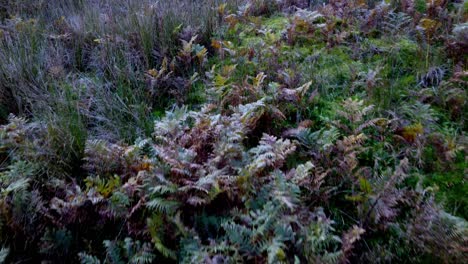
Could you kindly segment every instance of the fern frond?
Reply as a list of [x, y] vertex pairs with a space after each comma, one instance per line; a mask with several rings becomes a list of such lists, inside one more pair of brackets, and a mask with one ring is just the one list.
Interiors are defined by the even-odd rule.
[[401, 12], [396, 13], [392, 12], [391, 12], [385, 17], [385, 21], [383, 22], [382, 31], [389, 36], [394, 36], [396, 37], [404, 35], [410, 33], [411, 27], [413, 21], [412, 17], [405, 13]]
[[141, 252], [140, 252], [133, 256], [131, 260], [130, 259], [130, 263], [139, 264], [143, 264], [152, 263], [153, 259], [154, 261], [155, 256], [153, 253], [145, 251]]
[[95, 256], [89, 255], [83, 252], [81, 252], [78, 254], [80, 261], [80, 263], [83, 264], [101, 264], [101, 261]]
[[260, 142], [258, 147], [254, 148], [249, 151], [252, 156], [252, 161], [248, 168], [251, 173], [254, 174], [259, 172], [268, 167], [276, 168], [280, 168], [283, 164], [289, 154], [293, 152], [296, 148], [294, 144], [290, 140], [278, 139], [275, 137], [265, 134], [264, 134]]
[[2, 190], [2, 195], [7, 195], [12, 192], [18, 192], [26, 190], [29, 186], [30, 179], [24, 178], [20, 179], [19, 179], [9, 184], [7, 188], [3, 189]]
[[166, 184], [167, 185], [158, 185], [150, 188], [151, 193], [155, 195], [160, 195], [171, 194], [176, 193], [177, 189], [178, 188], [174, 185], [170, 185]]
[[334, 127], [328, 128], [330, 129], [324, 128], [313, 132], [308, 129], [301, 130], [298, 134], [297, 137], [300, 143], [306, 147], [312, 149], [316, 149], [325, 150], [334, 145], [335, 142], [341, 135], [338, 129]]
[[168, 200], [164, 198], [158, 197], [154, 197], [156, 198], [153, 198], [149, 201], [146, 204], [149, 209], [155, 210], [162, 213], [169, 214], [174, 213], [177, 209], [179, 207], [180, 203], [176, 201]]
[[0, 263], [5, 263], [6, 259], [8, 256], [10, 251], [9, 248], [2, 247], [0, 251]]
[[272, 239], [274, 240], [266, 246], [266, 251], [268, 255], [268, 259], [267, 260], [269, 264], [278, 263], [286, 263], [286, 255], [283, 249], [286, 246], [282, 242], [276, 239]]
[[[164, 218], [164, 213], [155, 213], [152, 217], [147, 219], [147, 228], [151, 236], [152, 243], [154, 248], [164, 256], [172, 259], [176, 259], [176, 253], [172, 250], [166, 247], [163, 242], [162, 236], [164, 236], [165, 225]], [[180, 229], [184, 228], [182, 223], [180, 223], [179, 214], [178, 212], [173, 218], [176, 226], [181, 225]], [[183, 234], [183, 231], [180, 232]]]
[[118, 245], [118, 241], [116, 241], [104, 240], [103, 243], [106, 249], [106, 259], [110, 259], [110, 262], [114, 264], [123, 264], [125, 263], [122, 255], [122, 251]]
[[174, 259], [176, 259], [176, 252], [175, 252], [172, 250], [171, 250], [162, 244], [161, 241], [153, 241], [154, 246], [157, 251], [161, 253], [161, 254], [167, 258]]

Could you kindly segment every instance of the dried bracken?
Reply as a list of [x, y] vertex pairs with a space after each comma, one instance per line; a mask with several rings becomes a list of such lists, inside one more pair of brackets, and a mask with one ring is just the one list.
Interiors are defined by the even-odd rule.
[[466, 89], [468, 82], [466, 67], [466, 1], [393, 0], [389, 1], [334, 0], [326, 1], [281, 0], [65, 1], [0, 1], [0, 263], [396, 263], [405, 262], [465, 263], [467, 258], [466, 119]]

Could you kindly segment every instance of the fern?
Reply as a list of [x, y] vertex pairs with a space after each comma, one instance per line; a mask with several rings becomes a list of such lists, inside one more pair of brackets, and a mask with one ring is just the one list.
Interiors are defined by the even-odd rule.
[[167, 214], [169, 214], [174, 213], [178, 206], [179, 206], [179, 202], [167, 200], [163, 198], [155, 197], [156, 198], [152, 198], [148, 203], [147, 201], [147, 207], [154, 210]]
[[85, 161], [84, 168], [91, 173], [102, 176], [107, 176], [122, 171], [124, 163], [123, 156], [125, 149], [120, 146], [115, 144], [111, 144], [101, 140], [89, 140], [86, 142], [85, 153]]
[[91, 255], [85, 254], [87, 253], [80, 252], [78, 255], [80, 259], [80, 263], [83, 264], [101, 264], [101, 261], [96, 257]]
[[1, 190], [3, 195], [7, 195], [12, 192], [15, 193], [19, 193], [28, 189], [29, 185], [30, 179], [26, 179], [24, 178], [17, 180], [9, 184], [7, 188]]
[[339, 129], [332, 127], [328, 129], [327, 128], [323, 128], [317, 131], [312, 132], [310, 129], [305, 129], [300, 131], [297, 136], [298, 139], [301, 144], [310, 149], [321, 150], [326, 150], [334, 145], [335, 141], [340, 137]]
[[388, 36], [396, 37], [404, 35], [409, 35], [407, 34], [411, 33], [411, 28], [413, 20], [408, 14], [400, 12], [397, 13], [391, 12], [387, 15], [386, 14], [385, 20], [383, 23], [382, 27], [382, 31]]
[[364, 105], [364, 101], [350, 98], [348, 98], [342, 102], [341, 107], [337, 112], [338, 115], [346, 120], [351, 123], [351, 126], [354, 126], [354, 124], [362, 122], [364, 118], [374, 107], [373, 105], [367, 106]]
[[186, 126], [185, 121], [189, 118], [187, 107], [182, 107], [180, 108], [176, 108], [172, 111], [168, 111], [163, 119], [155, 122], [155, 124], [153, 136], [156, 141], [160, 141], [164, 143], [168, 143], [166, 137], [170, 136], [175, 137], [179, 136], [185, 130]]
[[0, 263], [7, 263], [5, 262], [8, 256], [10, 251], [9, 248], [2, 247], [0, 251]]
[[401, 112], [406, 118], [412, 122], [416, 123], [420, 123], [425, 125], [428, 126], [433, 126], [434, 124], [438, 119], [436, 111], [432, 109], [430, 105], [421, 103], [422, 102], [415, 102], [415, 104], [411, 105], [406, 105], [401, 108]]
[[88, 189], [95, 188], [97, 192], [103, 196], [103, 197], [107, 198], [112, 195], [113, 192], [120, 187], [121, 187], [121, 180], [119, 176], [115, 176], [111, 178], [107, 179], [102, 179], [98, 176], [99, 177], [91, 178], [93, 177], [88, 177], [85, 181]]
[[407, 235], [417, 248], [429, 253], [433, 254], [443, 260], [455, 263], [462, 262], [466, 257], [466, 250], [463, 245], [466, 243], [466, 239], [468, 234], [467, 229], [468, 224], [465, 219], [459, 218], [446, 213], [435, 205], [431, 196], [425, 202], [423, 199], [416, 209], [407, 229]]
[[72, 240], [72, 235], [70, 231], [65, 229], [54, 230], [48, 229], [45, 233], [41, 240], [42, 243], [41, 248], [41, 253], [51, 256], [55, 255], [66, 256], [71, 248]]
[[165, 217], [162, 213], [157, 213], [152, 215], [152, 217], [147, 219], [147, 227], [151, 236], [154, 247], [157, 251], [167, 258], [176, 259], [176, 255], [174, 251], [166, 247], [163, 243], [164, 242], [162, 237], [164, 236], [165, 225], [164, 221]]
[[[300, 191], [297, 185], [293, 181], [286, 179], [285, 174], [277, 170], [272, 173], [271, 177], [274, 178], [272, 196], [273, 194], [274, 199], [284, 206], [292, 210], [298, 205], [300, 198], [299, 200], [300, 195]], [[300, 170], [303, 167], [299, 167]]]
[[[48, 0], [32, 11], [32, 0], [0, 2], [0, 121], [6, 121], [0, 127], [0, 243], [12, 249], [0, 249], [0, 262], [21, 262], [30, 258], [53, 262], [114, 263], [180, 262], [185, 263], [336, 263], [441, 262], [466, 263], [466, 220], [447, 213], [432, 200], [436, 198], [455, 200], [454, 212], [464, 216], [464, 200], [461, 194], [465, 161], [464, 112], [466, 105], [466, 24], [460, 24], [466, 14], [466, 5], [438, 0], [361, 1], [251, 0], [237, 10], [238, 0], [115, 1], [74, 1], [70, 5]], [[27, 114], [29, 119], [12, 115], [7, 119], [8, 111]]]
[[[284, 245], [282, 241], [291, 241], [293, 238], [293, 233], [289, 223], [285, 218], [283, 222], [280, 220], [284, 211], [281, 205], [271, 202], [267, 202], [261, 210], [252, 211], [247, 215], [242, 216], [241, 218], [245, 224], [240, 224], [230, 221], [222, 224], [223, 228], [226, 232], [226, 238], [237, 247], [240, 253], [246, 256], [258, 256], [263, 253], [267, 253], [269, 262], [272, 263], [279, 259], [283, 261], [286, 257], [283, 252]], [[273, 237], [269, 236], [273, 231]], [[282, 197], [277, 199], [283, 201]]]
[[341, 254], [340, 250], [337, 249], [342, 240], [337, 236], [333, 234], [334, 230], [333, 226], [334, 222], [326, 217], [322, 208], [317, 208], [311, 216], [313, 220], [308, 225], [303, 228], [303, 237], [300, 242], [301, 250], [303, 250], [305, 257], [308, 262], [315, 262], [336, 263]]
[[106, 249], [106, 260], [113, 264], [123, 263], [142, 264], [150, 263], [154, 260], [155, 256], [151, 251], [148, 243], [143, 243], [143, 244], [139, 241], [135, 241], [128, 237], [121, 241], [114, 241], [114, 242], [107, 240], [103, 242]]
[[278, 139], [275, 137], [265, 134], [264, 134], [261, 139], [258, 147], [251, 149], [250, 152], [252, 156], [252, 161], [248, 168], [250, 173], [254, 174], [260, 172], [266, 168], [280, 168], [283, 164], [286, 159], [287, 155], [293, 152], [296, 148], [293, 143], [289, 140]]
[[38, 170], [38, 165], [30, 162], [22, 161], [17, 161], [12, 164], [8, 166], [7, 170], [0, 173], [0, 177], [1, 181], [0, 186], [1, 196], [5, 197], [12, 193], [15, 196], [21, 194], [29, 189], [31, 183], [35, 180], [35, 176]]
[[125, 194], [119, 191], [115, 191], [109, 199], [109, 203], [108, 208], [109, 211], [111, 216], [116, 217], [125, 217], [128, 212], [128, 208], [130, 205], [130, 198]]
[[264, 98], [252, 103], [238, 106], [238, 111], [240, 112], [243, 125], [253, 128], [259, 120], [267, 110], [266, 100], [267, 99]]

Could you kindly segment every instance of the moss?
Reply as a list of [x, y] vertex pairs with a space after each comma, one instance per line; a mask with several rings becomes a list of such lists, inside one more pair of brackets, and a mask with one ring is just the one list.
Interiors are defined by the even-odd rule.
[[241, 40], [241, 46], [244, 47], [250, 47], [255, 46], [260, 44], [264, 41], [262, 37], [256, 36], [246, 36], [246, 35], [241, 33], [239, 36], [239, 37]]
[[270, 29], [278, 32], [279, 31], [284, 30], [287, 26], [289, 22], [288, 18], [283, 16], [273, 16], [275, 17], [265, 18], [262, 21], [262, 26], [266, 28], [266, 29]]
[[289, 20], [286, 17], [278, 16], [275, 17], [267, 18], [263, 18], [261, 24], [261, 28], [267, 33], [263, 34], [258, 34], [256, 27], [246, 26], [239, 26], [241, 32], [236, 37], [234, 34], [233, 38], [239, 39], [242, 47], [249, 47], [257, 45], [263, 42], [269, 43], [273, 43], [279, 40], [281, 32], [286, 26]]
[[424, 132], [424, 128], [422, 124], [419, 123], [415, 123], [417, 124], [414, 124], [404, 127], [402, 133], [402, 137], [406, 139], [406, 140], [410, 142], [414, 142], [414, 141], [418, 135], [420, 135]]

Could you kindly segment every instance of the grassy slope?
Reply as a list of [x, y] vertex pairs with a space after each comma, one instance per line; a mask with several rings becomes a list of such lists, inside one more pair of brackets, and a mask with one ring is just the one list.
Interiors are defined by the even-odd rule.
[[[434, 221], [466, 224], [468, 205], [466, 181], [465, 132], [466, 87], [454, 81], [456, 73], [466, 71], [466, 64], [448, 57], [442, 41], [434, 38], [428, 45], [410, 23], [395, 29], [381, 25], [368, 32], [361, 31], [358, 21], [344, 21], [333, 16], [303, 23], [300, 15], [275, 12], [257, 16], [239, 15], [217, 26], [214, 36], [199, 31], [199, 41], [189, 42], [192, 33], [178, 26], [192, 22], [194, 15], [164, 22], [162, 36], [150, 27], [158, 15], [147, 10], [148, 21], [141, 21], [137, 11], [132, 20], [103, 22], [98, 14], [78, 9], [86, 14], [85, 32], [76, 32], [56, 14], [52, 29], [36, 21], [12, 21], [19, 32], [18, 39], [2, 38], [1, 55], [6, 63], [1, 67], [2, 95], [19, 101], [1, 107], [2, 120], [9, 111], [28, 114], [33, 123], [14, 120], [2, 129], [2, 163], [11, 166], [2, 168], [2, 207], [5, 213], [1, 242], [13, 252], [11, 259], [21, 259], [21, 255], [56, 260], [65, 252], [71, 262], [88, 258], [112, 259], [112, 253], [129, 260], [131, 251], [137, 256], [191, 262], [223, 255], [254, 262], [301, 261], [403, 261], [424, 262], [428, 259], [451, 260], [439, 243], [418, 235], [419, 227], [412, 220], [429, 221], [425, 212], [432, 212]], [[293, 141], [297, 148], [271, 166], [259, 166], [264, 133]], [[386, 182], [392, 182], [400, 162], [409, 159], [409, 169], [403, 169], [406, 179], [393, 185], [391, 191], [384, 188]], [[394, 210], [373, 203], [382, 195], [392, 197], [402, 194]], [[75, 42], [47, 40], [48, 29], [58, 36], [71, 32]], [[464, 219], [448, 217], [429, 206], [432, 193], [446, 212]], [[316, 169], [304, 179], [296, 175], [310, 160]], [[431, 234], [453, 234], [441, 224], [440, 230], [424, 230]], [[193, 113], [169, 106], [187, 104]], [[304, 94], [294, 89], [311, 81]], [[174, 39], [189, 35], [182, 47]], [[37, 236], [28, 236], [29, 228], [37, 227]], [[206, 170], [212, 172], [215, 178], [204, 178]], [[313, 182], [323, 171], [326, 178]], [[232, 146], [223, 152], [215, 146]], [[34, 215], [30, 223], [21, 216]], [[227, 171], [211, 171], [224, 165]], [[435, 70], [443, 71], [442, 75], [430, 75]], [[126, 241], [125, 237], [149, 243]], [[346, 140], [355, 141], [346, 149]], [[266, 103], [259, 107], [252, 106], [261, 101]], [[230, 172], [229, 181], [221, 176]], [[279, 139], [277, 145], [289, 145]], [[326, 29], [317, 29], [326, 22]], [[66, 60], [54, 65], [59, 58]]]

